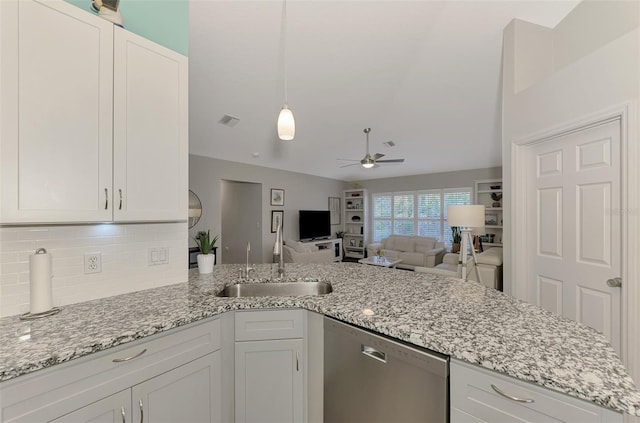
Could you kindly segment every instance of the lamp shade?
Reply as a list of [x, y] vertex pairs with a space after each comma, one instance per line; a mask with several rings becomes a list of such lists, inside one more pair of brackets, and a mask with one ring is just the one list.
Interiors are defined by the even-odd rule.
[[486, 234], [486, 230], [485, 226], [480, 226], [482, 227], [472, 227], [472, 235], [484, 235]]
[[483, 227], [485, 224], [484, 220], [485, 218], [485, 205], [458, 205], [456, 206], [449, 206], [447, 210], [448, 222], [449, 226], [464, 227]]
[[281, 140], [293, 140], [295, 136], [295, 122], [293, 114], [291, 110], [285, 104], [279, 114], [277, 124], [278, 135]]

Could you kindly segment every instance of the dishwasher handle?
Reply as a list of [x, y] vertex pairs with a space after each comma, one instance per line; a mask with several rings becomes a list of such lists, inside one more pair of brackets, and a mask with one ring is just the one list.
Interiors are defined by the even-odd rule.
[[361, 353], [367, 356], [377, 360], [383, 363], [386, 363], [386, 353], [379, 351], [372, 347], [362, 344], [361, 347]]

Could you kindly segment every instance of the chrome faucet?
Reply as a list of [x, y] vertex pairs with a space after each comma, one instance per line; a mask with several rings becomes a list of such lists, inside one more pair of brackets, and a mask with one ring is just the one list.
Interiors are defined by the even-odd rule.
[[244, 277], [248, 279], [251, 271], [255, 270], [255, 269], [249, 266], [249, 253], [251, 249], [250, 245], [250, 241], [247, 242], [246, 253], [246, 265], [243, 274]]
[[283, 253], [283, 239], [281, 223], [278, 223], [276, 230], [276, 238], [273, 249], [273, 263], [278, 263], [278, 279], [282, 279], [285, 273], [285, 269]]

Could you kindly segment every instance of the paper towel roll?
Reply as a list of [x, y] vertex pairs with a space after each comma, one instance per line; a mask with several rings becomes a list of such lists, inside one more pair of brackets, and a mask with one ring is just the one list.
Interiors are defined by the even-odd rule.
[[52, 261], [51, 256], [44, 248], [40, 248], [29, 258], [30, 264], [30, 313], [32, 314], [44, 312], [50, 310], [52, 307]]

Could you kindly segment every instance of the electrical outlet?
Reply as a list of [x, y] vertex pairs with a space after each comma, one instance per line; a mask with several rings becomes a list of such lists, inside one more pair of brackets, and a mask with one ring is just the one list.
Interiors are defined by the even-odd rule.
[[101, 272], [101, 252], [96, 252], [94, 253], [84, 253], [84, 274], [97, 273]]

